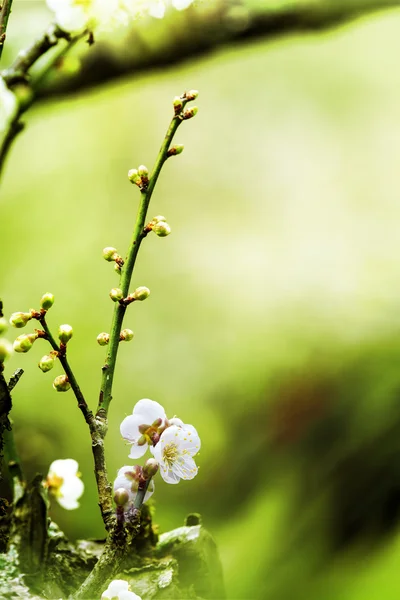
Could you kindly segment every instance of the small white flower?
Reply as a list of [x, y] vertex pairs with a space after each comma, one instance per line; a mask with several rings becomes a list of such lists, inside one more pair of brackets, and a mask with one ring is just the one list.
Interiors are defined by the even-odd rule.
[[17, 99], [15, 95], [7, 86], [3, 78], [0, 77], [0, 134], [3, 134], [7, 129], [10, 123], [16, 115], [17, 111], [18, 105]]
[[[119, 470], [113, 486], [114, 492], [121, 488], [125, 489], [128, 493], [129, 499], [128, 503], [133, 503], [136, 497], [138, 488], [138, 481], [136, 473], [135, 468], [131, 466], [124, 466]], [[153, 479], [152, 479], [147, 490], [145, 494], [144, 501], [145, 502], [149, 499], [154, 492], [155, 487]]]
[[151, 450], [160, 467], [160, 472], [163, 479], [168, 483], [175, 484], [179, 483], [180, 479], [192, 479], [197, 475], [198, 469], [193, 458], [200, 448], [200, 439], [195, 429], [191, 426], [181, 427], [177, 425], [172, 425], [163, 432], [157, 444]]
[[125, 418], [121, 424], [120, 429], [121, 434], [124, 439], [131, 444], [131, 448], [129, 457], [135, 459], [139, 458], [144, 455], [149, 445], [152, 446], [154, 442], [158, 441], [160, 430], [164, 427], [167, 418], [163, 407], [158, 403], [149, 399], [141, 399], [135, 406], [132, 414]]
[[79, 507], [78, 499], [82, 496], [84, 489], [84, 485], [80, 478], [78, 471], [78, 463], [73, 459], [59, 459], [52, 462], [45, 483], [51, 493], [62, 507], [68, 510], [72, 510]]
[[129, 585], [127, 581], [123, 580], [113, 580], [109, 585], [107, 589], [103, 593], [100, 600], [142, 600], [140, 596], [129, 590]]

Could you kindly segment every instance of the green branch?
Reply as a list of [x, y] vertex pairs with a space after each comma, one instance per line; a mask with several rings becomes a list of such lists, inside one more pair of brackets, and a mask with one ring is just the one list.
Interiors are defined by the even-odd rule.
[[0, 60], [2, 55], [2, 54], [6, 38], [6, 32], [9, 18], [11, 11], [13, 0], [4, 0], [0, 8]]
[[[145, 224], [149, 204], [163, 165], [169, 157], [168, 152], [174, 136], [183, 119], [183, 109], [189, 100], [184, 94], [181, 98], [182, 104], [179, 113], [174, 115], [158, 154], [157, 159], [149, 180], [148, 186], [141, 190], [141, 196], [132, 238], [128, 251], [126, 260], [123, 266], [120, 281], [120, 288], [123, 292], [124, 298], [128, 295], [133, 271], [142, 240], [146, 237]], [[118, 350], [123, 321], [127, 306], [122, 302], [116, 302], [112, 322], [108, 350], [105, 363], [102, 369], [102, 380], [97, 412], [98, 417], [106, 419], [112, 397], [112, 388]]]

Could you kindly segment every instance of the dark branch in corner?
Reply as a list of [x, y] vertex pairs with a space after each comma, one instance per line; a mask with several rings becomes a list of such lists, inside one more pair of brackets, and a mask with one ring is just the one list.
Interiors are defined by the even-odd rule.
[[[121, 60], [121, 49], [105, 42], [98, 42], [89, 53], [82, 53], [82, 69], [74, 75], [64, 75], [61, 68], [58, 74], [47, 79], [38, 91], [41, 96], [63, 94], [102, 83], [130, 73], [138, 74], [142, 72], [182, 63], [218, 50], [223, 46], [232, 46], [262, 39], [271, 39], [295, 33], [308, 33], [317, 32], [331, 28], [372, 13], [400, 6], [398, 0], [325, 0], [317, 4], [313, 2], [273, 9], [267, 7], [253, 12], [247, 8], [245, 1], [237, 0], [224, 1], [216, 3], [213, 11], [202, 12], [193, 7], [183, 11], [176, 22], [167, 22], [162, 25], [149, 23], [144, 30], [139, 22], [135, 24], [124, 45], [123, 60]], [[149, 31], [152, 39], [151, 47], [147, 42]], [[156, 37], [153, 28], [158, 28]], [[158, 43], [154, 46], [154, 37]]]

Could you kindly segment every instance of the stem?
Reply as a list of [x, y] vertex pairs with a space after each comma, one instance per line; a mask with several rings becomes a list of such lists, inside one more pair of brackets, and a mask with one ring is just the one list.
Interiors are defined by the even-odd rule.
[[0, 60], [1, 58], [6, 38], [6, 31], [10, 14], [11, 12], [12, 4], [13, 0], [4, 0], [2, 5], [0, 9]]
[[103, 521], [107, 530], [110, 528], [114, 520], [114, 513], [111, 495], [111, 486], [108, 480], [104, 448], [104, 441], [106, 425], [100, 420], [94, 417], [92, 412], [89, 408], [82, 392], [65, 354], [58, 345], [51, 333], [46, 321], [44, 314], [38, 319], [46, 334], [46, 338], [54, 350], [59, 353], [58, 357], [67, 376], [72, 389], [78, 402], [78, 406], [82, 413], [88, 425], [92, 441], [92, 451], [94, 459], [94, 469], [98, 491], [99, 503]]
[[[168, 157], [168, 150], [175, 134], [182, 121], [181, 115], [174, 115], [158, 154], [147, 188], [141, 191], [141, 196], [136, 221], [130, 246], [122, 271], [120, 282], [120, 286], [125, 298], [128, 294], [131, 279], [139, 249], [142, 241], [147, 234], [144, 230], [146, 217], [150, 201], [162, 168]], [[108, 350], [102, 376], [101, 388], [98, 405], [97, 414], [106, 419], [112, 397], [112, 388], [117, 356], [120, 338], [126, 307], [123, 303], [116, 302], [112, 322]], [[188, 100], [182, 98], [183, 109]]]

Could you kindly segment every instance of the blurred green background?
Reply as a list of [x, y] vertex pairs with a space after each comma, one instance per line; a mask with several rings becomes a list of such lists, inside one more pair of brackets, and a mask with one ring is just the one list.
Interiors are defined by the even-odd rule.
[[[126, 179], [127, 170], [143, 163], [151, 167], [171, 116], [171, 98], [187, 89], [200, 89], [198, 116], [180, 128], [175, 141], [186, 145], [183, 155], [166, 163], [148, 215], [165, 214], [174, 232], [166, 240], [149, 235], [142, 247], [131, 287], [146, 285], [152, 290], [149, 300], [127, 311], [126, 325], [135, 331], [135, 341], [120, 348], [107, 442], [107, 457], [111, 475], [130, 460], [118, 427], [139, 398], [150, 397], [197, 428], [203, 441], [198, 478], [175, 487], [156, 481], [156, 519], [162, 532], [180, 525], [188, 512], [198, 511], [218, 542], [229, 599], [398, 600], [400, 594], [398, 517], [400, 513], [400, 68], [400, 10], [391, 10], [321, 34], [291, 36], [230, 47], [167, 69], [154, 69], [63, 98], [39, 103], [26, 116], [27, 127], [12, 149], [1, 188], [1, 293], [7, 313], [37, 307], [42, 293], [50, 291], [57, 297], [48, 319], [53, 328], [69, 322], [75, 331], [69, 352], [72, 365], [92, 408], [96, 405], [104, 350], [96, 344], [97, 333], [109, 330], [112, 308], [107, 292], [118, 283], [113, 268], [101, 258], [102, 247], [112, 245], [124, 255], [131, 235], [139, 194]], [[54, 374], [41, 374], [36, 363], [47, 350], [39, 340], [28, 355], [15, 355], [8, 365], [8, 373], [21, 366], [26, 372], [15, 390], [13, 416], [19, 449], [28, 473], [46, 472], [52, 459], [72, 457], [79, 461], [86, 489], [80, 509], [72, 514], [53, 506], [52, 515], [71, 538], [102, 536], [88, 432], [72, 394], [56, 394], [51, 386]], [[16, 11], [14, 41], [25, 27], [31, 2]]]

